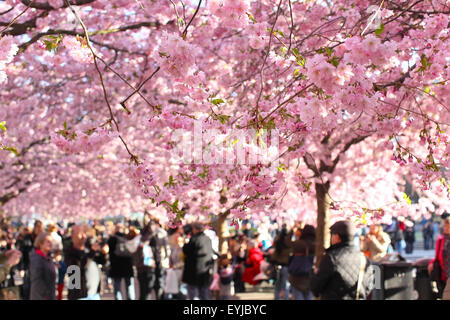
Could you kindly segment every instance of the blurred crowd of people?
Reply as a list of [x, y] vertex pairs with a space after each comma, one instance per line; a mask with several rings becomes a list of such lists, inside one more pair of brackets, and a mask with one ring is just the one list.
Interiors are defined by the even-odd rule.
[[[330, 246], [316, 265], [316, 231], [314, 226], [299, 222], [292, 226], [272, 224], [267, 228], [254, 228], [250, 221], [245, 221], [239, 230], [231, 229], [220, 246], [217, 235], [211, 227], [197, 222], [171, 229], [163, 226], [158, 219], [146, 213], [142, 221], [133, 220], [115, 223], [111, 221], [95, 220], [89, 224], [66, 224], [45, 223], [35, 220], [32, 229], [25, 225], [15, 226], [6, 218], [2, 219], [0, 231], [0, 289], [17, 288], [17, 298], [25, 300], [98, 300], [111, 292], [116, 300], [189, 299], [232, 299], [236, 293], [244, 292], [250, 286], [257, 286], [264, 282], [273, 283], [274, 299], [297, 300], [311, 300], [314, 296], [323, 299], [344, 299], [367, 298], [369, 293], [360, 288], [360, 275], [371, 261], [380, 261], [391, 252], [412, 252], [414, 240], [414, 222], [398, 217], [390, 227], [377, 224], [358, 230], [348, 221], [337, 222], [330, 229], [331, 237]], [[446, 217], [441, 234], [437, 239], [435, 259], [430, 262], [430, 275], [440, 270], [437, 277], [441, 296], [447, 280], [450, 257], [450, 218]], [[429, 221], [423, 223], [424, 238], [429, 232]], [[435, 245], [428, 243], [427, 249]]]

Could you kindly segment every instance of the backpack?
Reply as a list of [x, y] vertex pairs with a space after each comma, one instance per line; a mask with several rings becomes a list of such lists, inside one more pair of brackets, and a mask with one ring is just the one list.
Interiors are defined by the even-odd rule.
[[288, 273], [292, 275], [293, 276], [308, 276], [313, 267], [314, 261], [314, 257], [313, 255], [309, 255], [308, 249], [307, 248], [306, 255], [294, 255], [290, 257], [290, 260], [288, 266]]
[[132, 252], [130, 252], [127, 245], [127, 241], [124, 237], [116, 236], [116, 243], [115, 247], [114, 254], [119, 257], [130, 257], [132, 256]]

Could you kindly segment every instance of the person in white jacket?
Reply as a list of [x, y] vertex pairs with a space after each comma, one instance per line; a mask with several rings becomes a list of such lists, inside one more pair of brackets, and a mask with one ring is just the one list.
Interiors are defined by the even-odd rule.
[[50, 234], [52, 242], [52, 252], [62, 252], [63, 248], [62, 238], [61, 237], [58, 233], [58, 229], [56, 225], [54, 224], [50, 224], [47, 226], [47, 230]]

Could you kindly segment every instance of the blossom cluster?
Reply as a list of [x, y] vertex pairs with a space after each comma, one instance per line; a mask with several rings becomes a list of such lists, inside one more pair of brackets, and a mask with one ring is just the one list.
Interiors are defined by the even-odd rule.
[[0, 39], [0, 84], [6, 82], [7, 78], [6, 71], [5, 73], [6, 64], [11, 62], [18, 51], [18, 47], [17, 44], [15, 44], [12, 36], [5, 36], [1, 38]]
[[97, 151], [103, 145], [109, 142], [113, 139], [117, 137], [117, 132], [112, 132], [105, 128], [98, 128], [91, 132], [86, 133], [80, 130], [76, 130], [74, 133], [65, 135], [61, 134], [51, 134], [51, 140], [58, 148], [64, 152], [71, 154], [83, 152], [87, 153]]
[[90, 50], [87, 45], [81, 42], [76, 38], [67, 36], [65, 36], [62, 42], [63, 44], [68, 50], [69, 55], [76, 61], [82, 63], [90, 63], [88, 64], [94, 63], [94, 58]]
[[328, 62], [326, 57], [323, 55], [317, 55], [306, 61], [307, 76], [315, 85], [324, 90], [328, 93], [334, 93], [338, 87], [342, 87], [345, 83], [349, 81], [353, 75], [352, 69], [348, 65], [340, 64], [336, 67]]
[[387, 63], [391, 57], [395, 54], [395, 44], [390, 41], [382, 42], [381, 39], [372, 34], [365, 36], [365, 38], [355, 37], [346, 39], [345, 44], [347, 51], [344, 55], [343, 59], [346, 63], [348, 62], [357, 65], [365, 65], [371, 63], [375, 65], [380, 66]]
[[135, 186], [137, 187], [144, 197], [149, 198], [153, 198], [155, 195], [155, 191], [150, 189], [151, 187], [156, 185], [156, 176], [154, 171], [150, 167], [147, 163], [142, 163], [138, 164], [129, 164], [122, 167], [123, 171]]
[[246, 33], [248, 33], [249, 37], [249, 46], [254, 49], [259, 50], [264, 48], [264, 46], [268, 44], [269, 37], [270, 35], [268, 31], [267, 30], [269, 26], [267, 22], [261, 22], [259, 23], [253, 23], [248, 25], [246, 29]]
[[170, 33], [163, 31], [161, 39], [161, 43], [154, 53], [154, 57], [161, 69], [166, 73], [173, 77], [174, 79], [179, 81], [190, 74], [192, 74], [192, 70], [195, 66], [195, 61], [198, 54], [199, 50], [196, 46], [189, 43], [179, 36], [178, 34]]
[[248, 20], [247, 13], [250, 8], [250, 0], [213, 0], [208, 3], [208, 8], [211, 13], [221, 19], [220, 20], [222, 25], [229, 28], [245, 28], [248, 24]]

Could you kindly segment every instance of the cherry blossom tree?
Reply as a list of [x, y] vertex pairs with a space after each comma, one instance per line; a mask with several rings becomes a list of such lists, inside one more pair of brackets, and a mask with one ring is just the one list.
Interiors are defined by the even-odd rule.
[[[328, 227], [333, 220], [347, 218], [363, 224], [373, 220], [388, 221], [392, 216], [409, 215], [416, 217], [430, 210], [442, 213], [449, 207], [449, 184], [445, 174], [449, 167], [448, 123], [450, 118], [448, 81], [449, 23], [450, 5], [444, 0], [389, 1], [383, 0], [325, 1], [263, 0], [169, 1], [119, 0], [0, 0], [0, 120], [2, 127], [0, 162], [2, 193], [0, 200], [4, 210], [24, 214], [32, 209], [66, 216], [115, 214], [149, 208], [172, 224], [203, 216], [218, 215], [222, 223], [247, 218], [256, 220], [268, 215], [274, 218], [301, 219], [318, 225], [318, 256], [329, 243]], [[420, 195], [419, 203], [413, 205], [403, 191], [406, 179]], [[247, 159], [261, 150], [267, 155], [241, 164], [236, 153], [238, 149], [246, 150]], [[193, 155], [187, 160], [179, 157], [182, 152]], [[235, 136], [237, 132], [247, 132], [247, 137]]]

